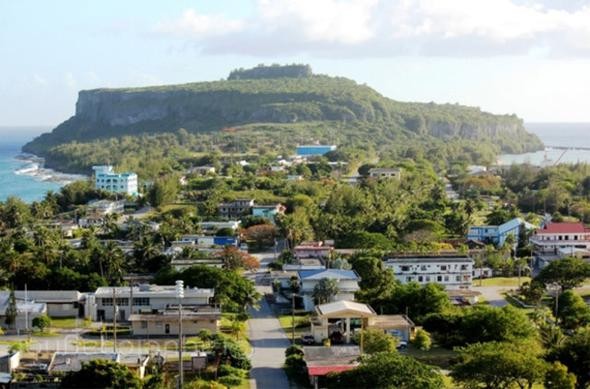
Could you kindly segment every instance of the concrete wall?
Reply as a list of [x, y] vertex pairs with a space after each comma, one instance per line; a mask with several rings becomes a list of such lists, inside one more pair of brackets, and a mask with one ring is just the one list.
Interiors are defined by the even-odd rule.
[[[134, 321], [132, 324], [132, 331], [134, 336], [155, 336], [178, 335], [179, 329], [178, 320], [173, 320], [167, 321], [161, 320], [163, 321]], [[209, 319], [190, 319], [188, 320], [183, 320], [183, 335], [197, 335], [200, 331], [205, 329], [210, 331], [212, 333], [217, 333], [218, 321]], [[169, 325], [169, 333], [166, 333], [166, 325]], [[141, 323], [146, 323], [147, 327], [146, 327]]]

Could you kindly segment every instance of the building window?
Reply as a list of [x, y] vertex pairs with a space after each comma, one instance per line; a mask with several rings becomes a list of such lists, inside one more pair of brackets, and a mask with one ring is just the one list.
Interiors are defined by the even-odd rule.
[[461, 281], [461, 276], [456, 276], [456, 281], [459, 282]]
[[442, 276], [437, 276], [437, 282], [442, 282]]
[[445, 265], [440, 265], [440, 269], [441, 271], [445, 271], [447, 270], [447, 266]]
[[423, 282], [423, 277], [422, 276], [418, 276], [418, 282]]
[[141, 321], [141, 328], [143, 329], [147, 329], [148, 327], [148, 322], [146, 321]]
[[427, 270], [427, 266], [425, 265], [421, 265], [420, 269], [423, 271], [426, 271]]
[[426, 282], [430, 282], [430, 276], [426, 276], [425, 279]]
[[105, 306], [112, 306], [113, 304], [113, 299], [111, 298], [102, 298], [102, 305]]
[[461, 265], [461, 270], [463, 271], [467, 270], [467, 265]]
[[447, 282], [449, 281], [449, 276], [444, 276], [444, 281]]
[[133, 298], [133, 305], [136, 306], [150, 306], [150, 299], [146, 297], [140, 297], [138, 298]]
[[401, 271], [404, 271], [405, 272], [409, 271], [409, 266], [401, 266]]
[[412, 276], [408, 276], [407, 278], [406, 276], [406, 280], [407, 282], [411, 282], [413, 281], [413, 277]]

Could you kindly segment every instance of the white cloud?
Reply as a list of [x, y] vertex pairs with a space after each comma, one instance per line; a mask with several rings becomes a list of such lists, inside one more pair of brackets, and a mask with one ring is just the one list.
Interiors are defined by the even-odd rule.
[[229, 54], [244, 54], [256, 56], [305, 53], [326, 56], [378, 56], [417, 55], [460, 56], [483, 56], [513, 54], [545, 53], [552, 56], [590, 56], [590, 4], [581, 1], [574, 7], [551, 7], [527, 0], [257, 0], [257, 5], [253, 16], [233, 19], [220, 15], [201, 14], [189, 9], [177, 19], [160, 22], [155, 28], [157, 32], [188, 40], [206, 53]]

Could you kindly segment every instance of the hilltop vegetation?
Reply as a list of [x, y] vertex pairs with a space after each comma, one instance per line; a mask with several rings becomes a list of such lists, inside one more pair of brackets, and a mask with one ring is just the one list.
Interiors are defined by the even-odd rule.
[[[492, 163], [499, 152], [521, 152], [539, 149], [542, 145], [537, 137], [525, 131], [521, 120], [514, 115], [492, 115], [474, 107], [446, 104], [403, 103], [388, 99], [369, 87], [344, 78], [313, 75], [308, 65], [290, 65], [285, 67], [275, 66], [233, 70], [228, 80], [141, 88], [99, 89], [80, 92], [75, 115], [48, 134], [44, 134], [26, 145], [22, 150], [46, 157], [49, 166], [69, 172], [88, 172], [90, 165], [108, 160], [142, 170], [141, 166], [122, 159], [145, 158], [146, 152], [163, 162], [163, 169], [170, 167], [162, 158], [192, 155], [202, 149], [262, 154], [262, 149], [292, 152], [296, 144], [317, 141], [339, 144], [340, 149], [361, 159], [411, 153], [423, 153], [433, 158], [446, 156], [471, 162]], [[159, 174], [158, 168], [144, 169], [145, 176]], [[179, 128], [189, 135], [177, 136]]]

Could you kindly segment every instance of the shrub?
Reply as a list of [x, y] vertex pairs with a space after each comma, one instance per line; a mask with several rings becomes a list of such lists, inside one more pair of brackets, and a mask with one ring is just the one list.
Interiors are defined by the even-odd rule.
[[421, 350], [428, 351], [431, 347], [432, 342], [431, 339], [430, 334], [426, 331], [422, 329], [418, 329], [416, 333], [415, 337], [413, 341], [414, 345]]
[[239, 386], [242, 382], [242, 378], [238, 376], [231, 375], [220, 377], [218, 381], [222, 384], [228, 387]]

